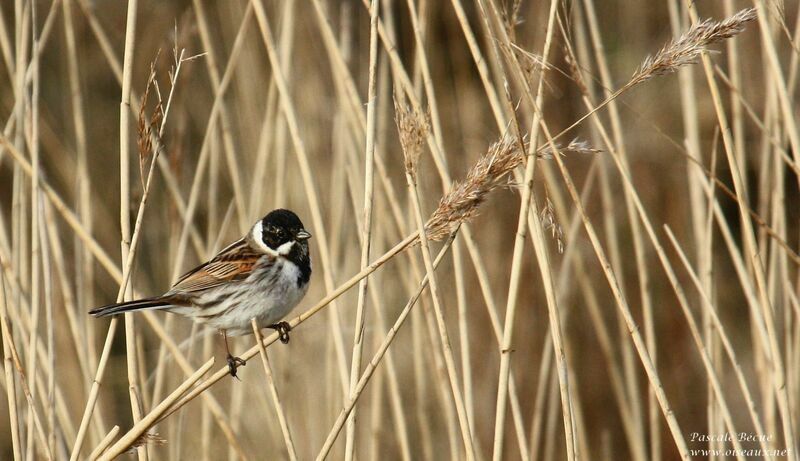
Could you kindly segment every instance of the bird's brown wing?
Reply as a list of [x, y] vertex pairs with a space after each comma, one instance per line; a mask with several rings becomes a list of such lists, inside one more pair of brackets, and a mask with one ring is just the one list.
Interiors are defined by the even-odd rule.
[[180, 294], [200, 291], [212, 288], [228, 283], [242, 280], [248, 277], [260, 258], [265, 255], [252, 250], [244, 239], [230, 245], [224, 249], [215, 257], [184, 274], [171, 289], [168, 294]]

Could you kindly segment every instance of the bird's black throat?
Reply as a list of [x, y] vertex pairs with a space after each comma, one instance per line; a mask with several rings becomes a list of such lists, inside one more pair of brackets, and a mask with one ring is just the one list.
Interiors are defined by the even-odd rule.
[[304, 241], [292, 245], [291, 251], [285, 256], [287, 260], [293, 263], [298, 267], [300, 274], [298, 277], [297, 282], [298, 288], [309, 282], [312, 270], [310, 257], [309, 254], [308, 244]]

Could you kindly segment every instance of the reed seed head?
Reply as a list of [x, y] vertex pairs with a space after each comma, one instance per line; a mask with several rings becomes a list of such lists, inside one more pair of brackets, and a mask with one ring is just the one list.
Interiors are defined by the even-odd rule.
[[736, 14], [722, 21], [715, 21], [707, 19], [694, 25], [684, 34], [676, 40], [671, 41], [653, 56], [647, 57], [634, 74], [626, 87], [637, 85], [655, 76], [664, 75], [677, 71], [680, 67], [695, 63], [703, 51], [707, 51], [709, 46], [736, 35], [744, 30], [746, 24], [756, 18], [756, 9], [750, 8], [740, 11]]

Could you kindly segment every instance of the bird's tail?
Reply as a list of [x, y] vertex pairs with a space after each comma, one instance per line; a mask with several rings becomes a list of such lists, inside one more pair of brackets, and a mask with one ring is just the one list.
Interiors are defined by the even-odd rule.
[[120, 303], [111, 304], [106, 306], [99, 307], [89, 311], [89, 314], [96, 317], [101, 317], [108, 316], [131, 311], [136, 311], [148, 309], [159, 309], [172, 305], [160, 298], [146, 298], [137, 300]]

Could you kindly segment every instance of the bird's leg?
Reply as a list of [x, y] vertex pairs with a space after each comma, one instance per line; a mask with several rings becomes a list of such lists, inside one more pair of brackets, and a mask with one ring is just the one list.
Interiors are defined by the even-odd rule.
[[227, 334], [225, 330], [222, 330], [222, 335], [223, 337], [227, 355], [226, 357], [227, 363], [229, 370], [231, 376], [238, 379], [237, 374], [237, 370], [239, 366], [246, 366], [246, 361], [238, 357], [235, 357], [231, 354], [227, 338]]
[[267, 327], [273, 329], [278, 332], [280, 341], [284, 344], [288, 344], [290, 339], [289, 334], [290, 330], [291, 332], [291, 327], [289, 323], [285, 321], [282, 321]]

